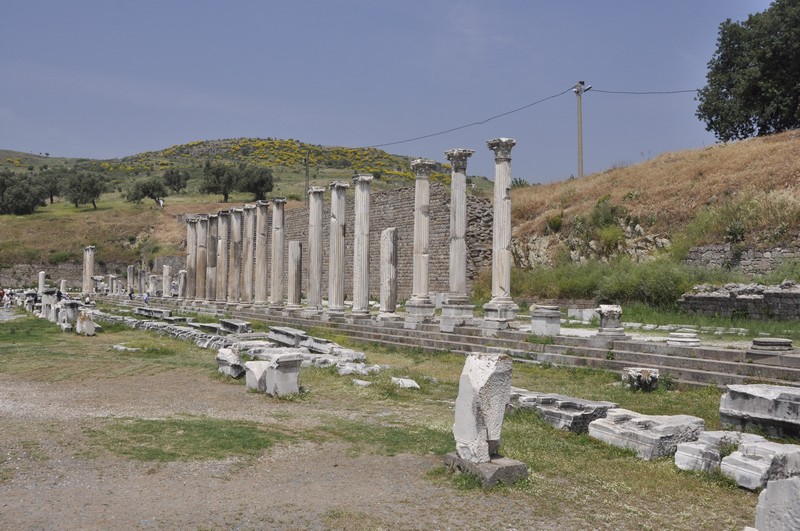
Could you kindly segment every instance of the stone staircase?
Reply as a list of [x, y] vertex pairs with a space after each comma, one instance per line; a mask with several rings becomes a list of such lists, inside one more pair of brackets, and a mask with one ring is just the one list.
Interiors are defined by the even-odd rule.
[[[464, 354], [475, 352], [506, 353], [519, 362], [546, 363], [562, 366], [590, 367], [620, 372], [624, 367], [637, 366], [658, 368], [662, 376], [669, 375], [674, 381], [685, 384], [723, 386], [729, 384], [762, 383], [800, 387], [800, 368], [779, 366], [745, 360], [744, 350], [705, 347], [670, 346], [663, 343], [636, 341], [615, 341], [607, 348], [592, 347], [588, 338], [571, 336], [554, 336], [552, 344], [531, 341], [532, 335], [516, 330], [499, 331], [495, 337], [484, 337], [482, 329], [475, 327], [459, 327], [455, 333], [442, 333], [437, 324], [422, 324], [413, 330], [403, 328], [403, 321], [379, 322], [369, 319], [323, 321], [321, 317], [305, 318], [296, 313], [278, 312], [261, 307], [216, 305], [207, 303], [183, 306], [179, 300], [153, 298], [149, 307], [171, 309], [176, 313], [186, 312], [222, 318], [226, 316], [274, 325], [308, 329], [314, 327], [316, 335], [333, 334], [344, 334], [356, 340], [406, 348], [414, 347], [426, 352], [449, 351]], [[138, 302], [119, 297], [102, 297], [103, 301], [122, 306], [138, 306]]]

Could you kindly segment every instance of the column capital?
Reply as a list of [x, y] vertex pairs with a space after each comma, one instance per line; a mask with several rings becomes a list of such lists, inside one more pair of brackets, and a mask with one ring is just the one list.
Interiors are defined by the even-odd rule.
[[275, 197], [271, 199], [271, 201], [274, 206], [281, 205], [285, 204], [287, 200], [286, 199], [285, 197]]
[[491, 150], [495, 152], [495, 160], [510, 160], [510, 155], [512, 148], [516, 145], [516, 140], [509, 138], [498, 138], [487, 141], [487, 145]]
[[228, 216], [230, 215], [230, 211], [228, 210], [219, 210], [217, 214], [219, 217]]
[[416, 174], [416, 179], [425, 179], [429, 178], [432, 172], [436, 165], [435, 161], [428, 159], [416, 159], [411, 162], [411, 168]]
[[246, 204], [241, 208], [244, 210], [251, 210], [256, 208], [256, 205], [252, 204]]
[[85, 248], [84, 246], [84, 251], [91, 251], [95, 250], [95, 246], [86, 246]]
[[341, 189], [346, 189], [350, 188], [350, 187], [349, 183], [338, 181], [332, 181], [329, 185], [329, 186], [332, 190]]
[[199, 218], [195, 217], [193, 217], [186, 220], [187, 221], [185, 222], [189, 224], [196, 223], [199, 221]]
[[269, 201], [265, 200], [257, 200], [255, 204], [256, 204], [256, 207], [261, 206], [267, 206], [269, 205]]
[[355, 185], [357, 185], [363, 183], [370, 183], [374, 178], [372, 174], [358, 174], [353, 177], [353, 181]]
[[318, 194], [324, 193], [325, 189], [324, 187], [315, 187], [311, 186], [307, 191], [308, 195]]
[[452, 150], [445, 151], [445, 156], [451, 163], [453, 171], [459, 173], [466, 173], [467, 159], [474, 154], [474, 150], [461, 148], [451, 149]]

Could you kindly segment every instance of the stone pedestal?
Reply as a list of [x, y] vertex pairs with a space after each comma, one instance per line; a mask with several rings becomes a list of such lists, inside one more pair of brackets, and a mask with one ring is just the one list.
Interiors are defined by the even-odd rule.
[[600, 317], [600, 326], [597, 334], [589, 338], [589, 345], [594, 348], [608, 348], [616, 341], [630, 340], [632, 336], [626, 335], [621, 321], [622, 315], [622, 308], [618, 305], [600, 305], [597, 311]]
[[746, 359], [757, 363], [777, 365], [782, 365], [782, 356], [795, 354], [795, 350], [791, 339], [762, 337], [753, 339], [751, 347], [746, 352]]
[[345, 195], [349, 184], [335, 181], [330, 184], [331, 192], [329, 273], [328, 279], [329, 289], [329, 305], [325, 314], [325, 318], [341, 318], [344, 312], [345, 258], [346, 210]]
[[511, 184], [510, 153], [517, 141], [509, 138], [497, 138], [487, 142], [487, 146], [495, 153], [495, 171], [493, 215], [492, 289], [492, 298], [484, 307], [484, 326], [488, 334], [492, 335], [494, 331], [507, 328], [516, 317], [518, 307], [511, 297], [510, 277], [512, 260], [511, 253], [511, 203], [510, 194]]
[[471, 474], [479, 479], [483, 488], [489, 488], [501, 483], [508, 484], [512, 484], [520, 480], [527, 479], [528, 475], [528, 467], [522, 462], [502, 456], [495, 456], [487, 462], [476, 463], [460, 458], [456, 452], [446, 454], [444, 464], [451, 469], [456, 469]]
[[667, 345], [681, 347], [696, 347], [700, 346], [700, 342], [696, 332], [692, 331], [678, 331], [670, 333], [667, 339]]
[[435, 162], [428, 159], [416, 159], [410, 164], [416, 175], [415, 184], [415, 208], [413, 254], [413, 272], [412, 295], [405, 305], [406, 313], [405, 328], [414, 329], [420, 323], [430, 322], [435, 314], [435, 307], [429, 296], [429, 240], [430, 176], [435, 166]]
[[287, 299], [286, 310], [297, 310], [301, 309], [302, 275], [302, 244], [298, 241], [290, 241], [288, 247], [288, 268]]
[[538, 336], [555, 336], [560, 333], [561, 313], [558, 306], [538, 305], [531, 313], [531, 334]]
[[285, 241], [284, 214], [285, 198], [274, 198], [272, 201], [273, 205], [272, 226], [271, 270], [271, 284], [269, 306], [277, 309], [283, 307], [284, 271], [284, 249]]
[[308, 237], [309, 253], [308, 276], [308, 294], [306, 311], [310, 314], [322, 311], [322, 290], [323, 256], [323, 207], [324, 187], [312, 187], [308, 190], [309, 202], [309, 233]]

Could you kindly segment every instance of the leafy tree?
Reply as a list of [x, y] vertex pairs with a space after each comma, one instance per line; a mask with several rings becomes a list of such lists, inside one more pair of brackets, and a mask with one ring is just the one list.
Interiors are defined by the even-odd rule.
[[145, 198], [149, 198], [159, 205], [159, 200], [167, 196], [168, 192], [166, 187], [162, 179], [156, 176], [151, 177], [139, 180], [133, 183], [125, 195], [125, 199], [131, 202], [140, 203]]
[[67, 168], [59, 167], [49, 169], [44, 165], [38, 175], [38, 184], [46, 193], [49, 200], [50, 204], [54, 204], [54, 198], [60, 194], [61, 186], [61, 181], [71, 172]]
[[9, 214], [22, 215], [34, 213], [38, 206], [44, 205], [46, 193], [38, 184], [33, 174], [17, 174], [10, 171], [2, 171], [0, 174], [0, 214]]
[[203, 181], [199, 190], [203, 193], [223, 194], [223, 202], [228, 202], [229, 194], [236, 189], [238, 171], [234, 168], [219, 164], [213, 164], [209, 161], [206, 161], [203, 172]]
[[266, 199], [266, 193], [272, 191], [273, 187], [273, 173], [270, 168], [255, 166], [240, 165], [237, 172], [237, 189], [242, 192], [252, 193], [254, 196], [254, 200], [262, 200]]
[[171, 168], [166, 171], [163, 176], [163, 184], [168, 188], [172, 190], [177, 194], [182, 190], [186, 188], [190, 176], [188, 172], [183, 171]]
[[719, 140], [726, 141], [779, 132], [800, 127], [800, 3], [796, 0], [776, 0], [763, 12], [750, 15], [745, 22], [734, 22], [729, 19], [720, 25], [716, 52], [708, 64], [707, 85], [698, 92], [699, 105], [696, 115]]
[[68, 175], [62, 182], [62, 195], [77, 208], [82, 204], [91, 203], [94, 208], [97, 208], [96, 201], [104, 191], [105, 186], [105, 182], [102, 176], [92, 173], [80, 173], [76, 172]]

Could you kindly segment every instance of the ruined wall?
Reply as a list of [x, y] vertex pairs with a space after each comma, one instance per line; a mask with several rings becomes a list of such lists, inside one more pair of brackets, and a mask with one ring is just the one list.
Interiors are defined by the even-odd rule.
[[766, 286], [755, 284], [730, 284], [723, 287], [707, 286], [699, 286], [692, 292], [683, 295], [679, 301], [680, 307], [687, 312], [709, 316], [734, 317], [761, 320], [797, 320], [800, 316], [800, 288], [794, 282], [786, 281], [777, 286]]
[[690, 265], [702, 267], [729, 268], [735, 269], [749, 275], [766, 274], [774, 270], [784, 261], [790, 259], [800, 259], [800, 243], [765, 249], [741, 249], [727, 242], [726, 244], [710, 245], [691, 248], [683, 263]]

